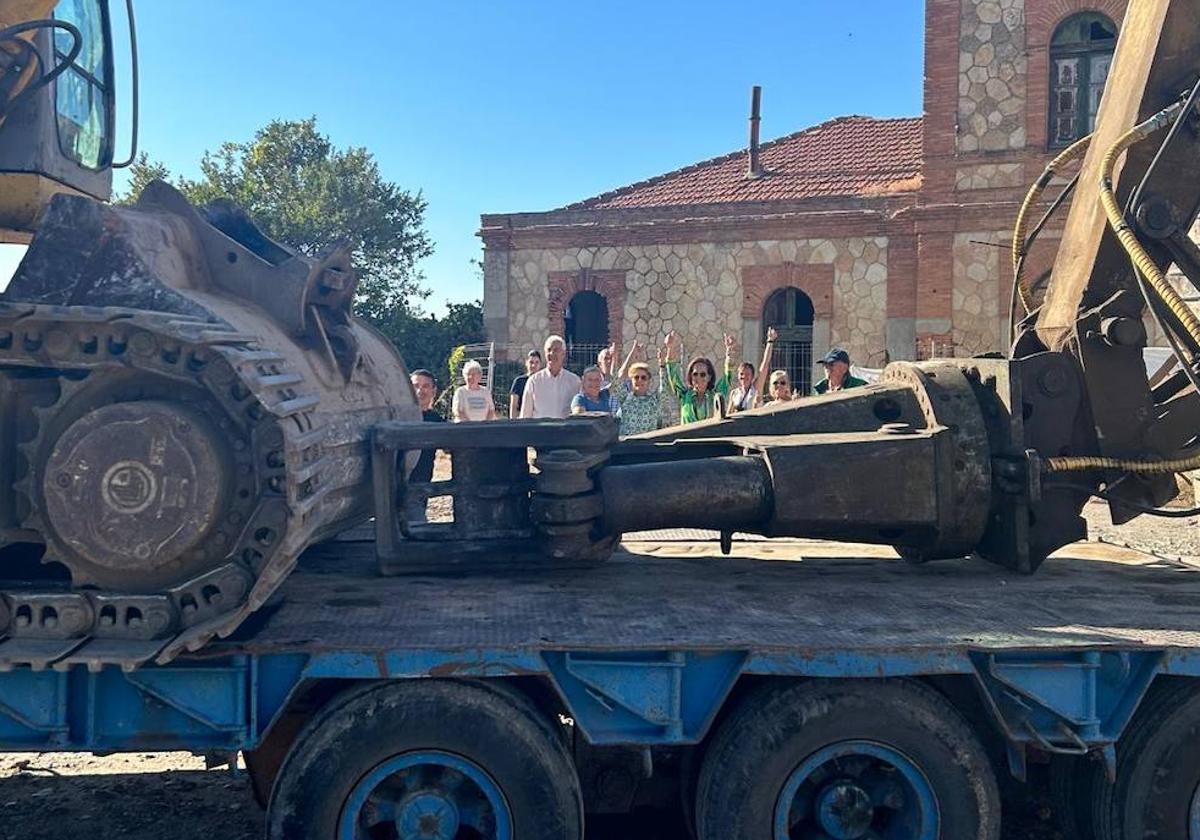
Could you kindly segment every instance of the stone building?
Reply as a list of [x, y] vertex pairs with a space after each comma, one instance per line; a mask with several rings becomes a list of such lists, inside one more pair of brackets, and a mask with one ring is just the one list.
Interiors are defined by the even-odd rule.
[[[688, 353], [718, 354], [723, 331], [739, 336], [743, 358], [757, 360], [767, 327], [777, 326], [783, 339], [775, 361], [804, 385], [812, 382], [813, 360], [831, 346], [844, 346], [861, 366], [879, 366], [887, 360], [942, 355], [969, 355], [1001, 349], [1007, 344], [1011, 227], [1024, 192], [1058, 150], [1091, 130], [1126, 0], [926, 0], [924, 117], [885, 119], [842, 117], [761, 145], [754, 164], [744, 149], [554, 210], [482, 216], [486, 325], [499, 347], [537, 347], [548, 332], [565, 334], [579, 361], [602, 341], [655, 341], [670, 328], [681, 332]], [[1049, 271], [1058, 234], [1052, 223], [1027, 264], [1034, 279]]]

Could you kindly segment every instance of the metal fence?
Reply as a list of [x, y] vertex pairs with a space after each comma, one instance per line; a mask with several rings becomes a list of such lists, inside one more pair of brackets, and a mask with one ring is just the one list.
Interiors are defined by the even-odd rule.
[[917, 338], [915, 356], [916, 360], [925, 360], [939, 358], [953, 358], [955, 354], [955, 347], [952, 335], [948, 334], [921, 336]]
[[802, 395], [810, 395], [813, 384], [812, 380], [813, 358], [811, 340], [781, 340], [776, 343], [771, 360], [771, 370], [782, 369], [787, 371], [796, 393]]
[[581, 342], [568, 344], [566, 361], [564, 367], [579, 375], [587, 366], [596, 364], [599, 352], [609, 345], [605, 343], [586, 343]]
[[[483, 370], [483, 378], [480, 384], [486, 388], [490, 388], [493, 380], [495, 361], [495, 344], [491, 342], [486, 343], [468, 344], [464, 346], [465, 360], [475, 360], [480, 364]], [[461, 370], [455, 371], [455, 385], [465, 384]]]

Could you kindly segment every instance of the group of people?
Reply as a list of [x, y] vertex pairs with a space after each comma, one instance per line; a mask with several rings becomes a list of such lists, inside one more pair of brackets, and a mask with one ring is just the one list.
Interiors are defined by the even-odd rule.
[[[566, 355], [565, 339], [553, 334], [544, 343], [545, 367], [542, 367], [542, 355], [535, 350], [529, 353], [526, 360], [526, 375], [515, 378], [510, 395], [510, 416], [525, 418], [563, 418], [570, 414], [605, 413], [620, 417], [620, 435], [630, 435], [658, 429], [660, 419], [659, 392], [651, 389], [652, 369], [648, 363], [645, 345], [636, 340], [616, 373], [612, 369], [618, 354], [615, 345], [609, 345], [598, 354], [597, 363], [586, 367], [580, 377], [563, 367]], [[665, 349], [657, 354], [660, 367], [665, 363]]]
[[[743, 362], [738, 368], [738, 384], [729, 394], [729, 414], [764, 405], [790, 401], [804, 396], [795, 390], [787, 369], [770, 370], [770, 364], [778, 337], [777, 330], [769, 328], [761, 360], [757, 369], [749, 362]], [[852, 375], [850, 355], [844, 349], [833, 348], [820, 360], [827, 375], [814, 386], [814, 393], [821, 394], [849, 389], [866, 385], [867, 381]]]
[[[602, 413], [618, 416], [621, 436], [652, 432], [661, 426], [663, 394], [678, 402], [680, 422], [686, 425], [719, 415], [718, 400], [723, 402], [727, 414], [798, 398], [787, 371], [769, 367], [779, 335], [771, 328], [758, 367], [749, 361], [734, 365], [735, 339], [731, 334], [724, 335], [724, 358], [720, 378], [711, 358], [696, 355], [684, 368], [681, 364], [682, 340], [672, 329], [656, 352], [659, 388], [652, 388], [654, 370], [649, 363], [647, 346], [636, 340], [618, 369], [612, 370], [618, 356], [615, 344], [600, 351], [595, 364], [586, 367], [580, 376], [565, 368], [566, 342], [560, 335], [548, 336], [542, 350], [530, 350], [525, 359], [525, 373], [514, 379], [509, 395], [509, 416], [515, 418], [563, 418], [572, 414]], [[478, 361], [470, 360], [463, 365], [463, 384], [454, 391], [450, 417], [454, 422], [495, 420], [497, 413], [490, 389], [482, 386], [483, 370]], [[821, 361], [827, 374], [813, 389], [821, 395], [865, 385], [865, 381], [852, 375], [849, 355], [845, 350], [832, 348]], [[412, 372], [412, 382], [425, 420], [444, 420], [432, 407], [437, 390], [433, 374], [424, 369]]]

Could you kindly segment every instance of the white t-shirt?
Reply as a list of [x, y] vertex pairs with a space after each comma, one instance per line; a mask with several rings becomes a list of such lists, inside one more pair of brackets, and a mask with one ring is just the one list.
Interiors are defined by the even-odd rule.
[[456, 422], [461, 420], [461, 415], [465, 415], [467, 420], [476, 421], [486, 420], [490, 411], [495, 410], [490, 390], [482, 387], [472, 389], [464, 385], [458, 387], [453, 395], [452, 408], [452, 416]]
[[752, 385], [745, 389], [739, 386], [730, 391], [728, 402], [729, 411], [741, 411], [753, 408], [757, 394], [755, 387]]

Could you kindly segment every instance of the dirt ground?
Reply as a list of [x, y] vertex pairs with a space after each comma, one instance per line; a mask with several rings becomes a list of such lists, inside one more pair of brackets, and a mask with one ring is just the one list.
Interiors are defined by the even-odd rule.
[[[223, 769], [205, 770], [204, 760], [185, 753], [144, 753], [112, 755], [15, 753], [0, 756], [0, 840], [72, 840], [79, 837], [119, 837], [128, 840], [157, 840], [168, 835], [174, 840], [250, 840], [261, 835], [262, 813], [253, 799], [246, 776]], [[1195, 557], [1200, 553], [1200, 534], [1196, 519], [1151, 519], [1145, 516], [1119, 527], [1112, 526], [1105, 507], [1095, 503], [1086, 510], [1093, 538], [1169, 555]], [[1060, 840], [1044, 790], [1035, 777], [1030, 788], [1012, 787], [1006, 802], [1004, 840]], [[588, 837], [630, 840], [682, 840], [686, 836], [679, 820], [667, 814], [651, 820], [642, 814], [638, 817], [589, 823]]]
[[[17, 753], [0, 756], [0, 840], [76, 840], [80, 838], [121, 838], [125, 840], [256, 840], [262, 836], [263, 813], [254, 801], [245, 772], [234, 775], [227, 769], [204, 770], [204, 761], [185, 752], [127, 754], [99, 757], [77, 753], [55, 754]], [[592, 819], [587, 826], [587, 836], [593, 840], [686, 840], [688, 835], [676, 815], [640, 813], [632, 817]], [[1034, 787], [1028, 796], [1012, 796], [1006, 804], [1006, 829], [1003, 840], [1060, 840], [1041, 789]]]

